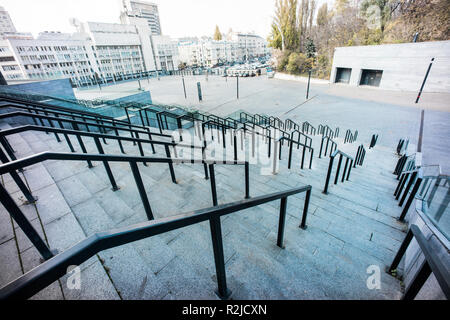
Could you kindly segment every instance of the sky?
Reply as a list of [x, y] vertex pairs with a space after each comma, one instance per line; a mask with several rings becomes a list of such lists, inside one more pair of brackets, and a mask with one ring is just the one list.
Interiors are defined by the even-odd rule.
[[[158, 4], [161, 24], [163, 34], [173, 37], [213, 35], [216, 24], [222, 33], [226, 33], [231, 27], [233, 31], [253, 32], [265, 38], [269, 35], [275, 6], [275, 0], [153, 0], [152, 2]], [[35, 35], [43, 31], [75, 32], [68, 19], [74, 17], [83, 22], [88, 21], [118, 23], [121, 9], [121, 0], [0, 0], [0, 5], [8, 11], [18, 32], [31, 32]]]

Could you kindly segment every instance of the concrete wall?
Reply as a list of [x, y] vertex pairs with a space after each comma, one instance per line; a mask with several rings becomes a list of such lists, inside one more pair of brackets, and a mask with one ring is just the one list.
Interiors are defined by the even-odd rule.
[[69, 79], [59, 79], [55, 80], [31, 82], [18, 84], [14, 84], [8, 85], [8, 88], [14, 90], [26, 91], [26, 92], [45, 95], [64, 98], [67, 99], [76, 99], [74, 92]]
[[437, 41], [433, 42], [427, 42], [365, 46], [339, 47], [335, 49], [332, 71], [330, 78], [330, 82], [335, 82], [336, 76], [336, 68], [352, 68], [349, 86], [358, 86], [361, 78], [362, 69], [384, 70], [381, 80], [379, 88], [389, 90], [411, 91], [418, 92], [422, 83], [432, 57], [436, 58], [435, 59], [426, 84], [424, 88], [424, 92], [442, 92], [446, 93], [450, 92], [450, 41]]

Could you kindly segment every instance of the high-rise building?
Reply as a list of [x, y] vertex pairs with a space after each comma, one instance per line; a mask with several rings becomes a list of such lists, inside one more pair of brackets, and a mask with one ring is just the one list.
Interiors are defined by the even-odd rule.
[[160, 21], [158, 8], [157, 4], [152, 3], [143, 1], [131, 0], [122, 0], [124, 11], [122, 12], [122, 16], [127, 15], [125, 16], [144, 18], [147, 22], [151, 30], [152, 35], [160, 35], [162, 34]]
[[9, 33], [15, 33], [16, 31], [16, 29], [8, 12], [4, 8], [0, 6], [0, 34]]

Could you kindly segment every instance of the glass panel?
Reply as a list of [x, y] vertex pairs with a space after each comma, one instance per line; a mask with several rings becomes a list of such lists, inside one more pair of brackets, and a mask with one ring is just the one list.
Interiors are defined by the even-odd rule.
[[449, 212], [450, 192], [450, 178], [446, 177], [439, 177], [441, 178], [431, 179], [426, 187], [426, 192], [422, 204], [422, 210], [433, 222], [438, 229], [449, 239], [450, 231], [450, 216]]

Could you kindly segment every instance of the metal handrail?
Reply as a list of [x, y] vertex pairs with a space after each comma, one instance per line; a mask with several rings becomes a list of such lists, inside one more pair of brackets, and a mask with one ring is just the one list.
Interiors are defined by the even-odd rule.
[[[49, 113], [54, 115], [57, 119], [53, 121], [64, 120], [68, 120], [70, 119], [60, 118], [58, 116], [71, 117], [73, 121], [80, 121], [74, 118], [79, 118], [83, 120], [82, 122], [78, 122], [87, 127], [87, 131], [89, 131], [89, 126], [94, 126], [98, 128], [105, 123], [110, 123], [112, 127], [116, 127], [118, 125], [128, 127], [130, 132], [134, 132], [138, 129], [144, 130], [146, 131], [151, 130], [147, 127], [129, 123], [131, 122], [119, 120], [114, 119], [104, 118], [100, 114], [93, 119], [89, 118], [90, 116], [79, 115], [75, 116], [72, 114], [64, 114], [68, 112], [63, 111], [63, 112], [50, 111], [42, 109], [38, 110], [33, 107], [24, 106], [8, 105], [2, 105], [0, 108], [10, 107], [15, 108], [24, 109], [30, 111], [35, 111], [37, 116], [48, 116]], [[172, 137], [169, 135], [158, 133], [150, 132], [154, 134], [159, 136]], [[37, 114], [37, 110], [38, 111], [44, 112], [44, 115]], [[86, 121], [97, 121], [94, 123]], [[135, 127], [137, 129], [131, 129]], [[53, 124], [49, 121], [51, 125]], [[41, 122], [42, 126], [44, 124]], [[141, 130], [137, 132], [142, 132]], [[73, 113], [77, 114], [76, 112]]]
[[325, 157], [327, 154], [328, 150], [328, 146], [331, 141], [330, 151], [329, 154], [331, 155], [332, 152], [337, 149], [337, 143], [327, 136], [323, 136], [321, 140], [321, 144], [319, 154], [319, 158], [321, 158], [322, 154], [323, 147], [324, 141], [325, 140], [327, 141], [326, 144], [324, 155]]
[[[15, 117], [21, 116], [26, 117], [37, 119], [46, 120], [50, 123], [50, 127], [54, 127], [52, 121], [59, 123], [64, 122], [72, 124], [76, 124], [78, 126], [90, 126], [97, 127], [100, 132], [106, 132], [105, 129], [116, 131], [124, 131], [136, 134], [149, 134], [162, 137], [171, 138], [173, 136], [152, 132], [147, 128], [140, 130], [133, 129], [121, 127], [117, 127], [112, 125], [107, 125], [99, 123], [87, 123], [82, 121], [76, 120], [49, 116], [18, 111], [16, 112], [6, 113], [0, 114], [0, 119], [10, 118]], [[41, 125], [45, 127], [45, 125], [42, 121]]]
[[[49, 160], [78, 161], [102, 161], [104, 166], [112, 187], [113, 192], [119, 190], [108, 162], [129, 162], [148, 220], [153, 220], [154, 218], [141, 176], [138, 168], [137, 163], [168, 163], [173, 183], [177, 183], [173, 167], [173, 163], [184, 163], [209, 165], [211, 182], [211, 190], [213, 197], [213, 203], [217, 201], [217, 196], [215, 188], [214, 164], [235, 165], [245, 165], [245, 198], [250, 198], [249, 181], [249, 163], [246, 161], [237, 161], [231, 162], [211, 160], [179, 159], [116, 155], [104, 155], [102, 149], [99, 149], [100, 154], [87, 154], [65, 153], [44, 152], [0, 165], [0, 175], [15, 172], [26, 167]], [[0, 185], [0, 201], [39, 251], [45, 260], [53, 256], [53, 255], [14, 201], [3, 186]], [[0, 148], [0, 155], [3, 161], [4, 155]], [[97, 137], [96, 142], [97, 146], [101, 145]]]
[[363, 165], [366, 153], [366, 151], [363, 144], [361, 144], [358, 148], [355, 158], [355, 161], [353, 166], [355, 169], [357, 165], [361, 166]]
[[[304, 167], [305, 152], [307, 148], [308, 149], [310, 153], [309, 169], [311, 169], [312, 165], [314, 150], [312, 147], [302, 143], [295, 141], [290, 138], [288, 138], [283, 136], [277, 139], [278, 142], [285, 140], [289, 141], [289, 148], [288, 165], [288, 169], [292, 168], [291, 167], [292, 153], [293, 149], [293, 145], [295, 144], [299, 147], [301, 146], [303, 147], [302, 154], [301, 165], [301, 169], [305, 168]], [[280, 143], [279, 150], [279, 160], [281, 160], [282, 143], [281, 145]], [[274, 162], [276, 158], [277, 157], [274, 157]], [[276, 167], [276, 164], [273, 166]]]
[[[298, 138], [297, 140], [300, 144], [300, 139], [302, 135], [305, 139], [305, 144], [309, 145], [311, 148], [312, 144], [312, 138], [308, 136], [302, 132], [298, 130], [295, 130], [291, 132], [290, 139], [294, 140], [293, 139], [293, 137], [295, 133], [298, 133]], [[308, 142], [309, 140], [309, 144]]]
[[375, 147], [377, 143], [379, 135], [378, 137], [378, 134], [373, 134], [371, 140], [369, 148], [370, 149]]
[[[302, 123], [302, 132], [304, 133], [306, 130], [307, 134], [309, 134], [316, 135], [316, 131], [317, 131], [315, 127], [311, 125], [308, 121], [306, 121]], [[311, 133], [308, 132], [312, 131], [311, 132]], [[311, 131], [310, 129], [311, 127]]]
[[[356, 130], [354, 134], [352, 133], [350, 129], [349, 128], [346, 132], [346, 134], [344, 140], [344, 144], [347, 143], [352, 143], [356, 141], [358, 134], [358, 130]], [[373, 137], [372, 140], [373, 142]]]
[[121, 122], [128, 125], [127, 121], [117, 120], [112, 117], [107, 116], [92, 112], [83, 111], [54, 105], [34, 101], [25, 99], [14, 98], [3, 96], [5, 95], [0, 94], [0, 100], [8, 101], [14, 103], [21, 104], [30, 105], [38, 107], [49, 110], [55, 110], [63, 112], [81, 114], [79, 115], [89, 116], [106, 119], [110, 120], [114, 120], [117, 122]]
[[220, 217], [226, 215], [273, 201], [281, 199], [277, 241], [277, 245], [283, 249], [284, 232], [286, 217], [287, 197], [296, 194], [306, 192], [305, 202], [300, 227], [306, 230], [306, 221], [312, 187], [308, 185], [303, 187], [275, 193], [212, 207], [170, 217], [141, 223], [113, 230], [97, 233], [89, 237], [47, 261], [0, 289], [0, 299], [26, 299], [32, 296], [66, 274], [67, 268], [71, 265], [79, 265], [101, 251], [151, 237], [160, 234], [206, 221], [210, 221], [211, 234], [212, 238], [218, 288], [217, 292], [220, 298], [225, 299], [231, 294], [227, 288]]
[[391, 275], [396, 270], [406, 251], [413, 238], [417, 241], [425, 259], [409, 285], [406, 289], [404, 294], [401, 300], [413, 300], [419, 292], [432, 272], [434, 274], [436, 279], [447, 299], [450, 299], [450, 274], [448, 268], [441, 259], [439, 255], [429, 246], [428, 241], [416, 224], [412, 224], [393, 261], [387, 272]]
[[340, 128], [336, 128], [333, 132], [333, 129], [327, 125], [325, 125], [319, 124], [318, 129], [319, 134], [322, 134], [323, 137], [326, 136], [332, 139], [336, 137], [336, 138], [338, 137], [339, 129]]
[[[336, 185], [338, 181], [339, 177], [340, 169], [343, 157], [347, 158], [346, 159], [345, 165], [342, 176], [341, 182], [344, 183], [345, 180], [349, 181], [350, 174], [354, 160], [353, 157], [350, 156], [343, 152], [339, 150], [335, 150], [330, 156], [330, 159], [328, 168], [327, 175], [323, 192], [324, 194], [328, 194], [329, 181], [330, 181], [333, 165], [334, 159], [338, 154], [340, 155], [338, 163], [338, 165], [335, 176], [334, 184]], [[349, 162], [350, 160], [350, 164], [349, 166]], [[348, 172], [347, 170], [348, 167]]]

